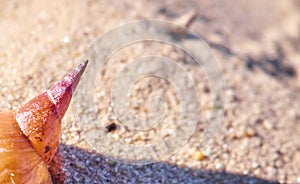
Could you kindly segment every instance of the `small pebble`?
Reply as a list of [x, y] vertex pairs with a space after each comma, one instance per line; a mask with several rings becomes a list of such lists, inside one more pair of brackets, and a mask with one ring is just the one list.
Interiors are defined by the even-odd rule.
[[107, 133], [108, 132], [112, 132], [116, 130], [117, 129], [117, 125], [114, 123], [112, 123], [106, 126]]
[[108, 163], [110, 166], [115, 166], [116, 164], [117, 163], [113, 160], [109, 160]]
[[249, 170], [244, 170], [243, 173], [244, 175], [248, 175], [249, 174]]
[[247, 128], [245, 134], [247, 137], [253, 137], [255, 135], [255, 131], [251, 128]]
[[194, 159], [198, 161], [202, 161], [205, 157], [206, 156], [202, 153], [204, 152], [198, 151], [196, 151], [193, 156]]
[[274, 125], [272, 124], [273, 123], [267, 120], [266, 120], [262, 122], [264, 123], [263, 124], [266, 129], [270, 130], [274, 128]]
[[79, 161], [75, 162], [76, 167], [80, 169], [85, 169], [85, 164], [83, 162]]
[[63, 41], [65, 43], [69, 43], [70, 39], [70, 37], [68, 36], [64, 36]]
[[259, 167], [259, 164], [257, 162], [253, 162], [252, 164], [252, 168], [254, 168], [255, 169]]
[[221, 163], [216, 163], [215, 166], [215, 168], [219, 170], [223, 170], [224, 169], [224, 165]]

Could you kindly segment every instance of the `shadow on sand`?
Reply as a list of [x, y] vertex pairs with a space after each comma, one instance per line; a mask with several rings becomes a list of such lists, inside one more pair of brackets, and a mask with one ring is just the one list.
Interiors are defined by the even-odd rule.
[[241, 184], [268, 184], [279, 183], [276, 181], [265, 180], [249, 175], [244, 175], [226, 172], [227, 171], [210, 171], [203, 169], [197, 169], [181, 167], [164, 162], [158, 162], [153, 164], [143, 165], [130, 165], [112, 161], [98, 154], [75, 147], [63, 144], [61, 144], [59, 149], [64, 159], [66, 180], [64, 181], [67, 183], [78, 183], [78, 181], [84, 181], [84, 183], [158, 183], [192, 183], [203, 184], [201, 183], [210, 184], [227, 184], [225, 183], [234, 184], [236, 183]]

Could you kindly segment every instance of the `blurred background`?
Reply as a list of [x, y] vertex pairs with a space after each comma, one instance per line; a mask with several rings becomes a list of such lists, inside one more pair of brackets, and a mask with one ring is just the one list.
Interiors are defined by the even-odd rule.
[[[60, 79], [78, 63], [80, 58], [92, 42], [104, 33], [120, 25], [131, 21], [143, 19], [158, 19], [172, 21], [187, 27], [206, 41], [220, 62], [226, 84], [226, 96], [225, 112], [222, 127], [209, 147], [203, 149], [198, 145], [204, 127], [201, 119], [193, 137], [182, 149], [165, 160], [159, 160], [154, 164], [134, 166], [125, 164], [108, 159], [105, 155], [94, 152], [86, 142], [70, 112], [64, 120], [62, 127], [62, 142], [59, 150], [64, 160], [62, 167], [63, 178], [57, 178], [58, 183], [231, 183], [300, 183], [300, 27], [300, 0], [255, 0], [251, 1], [217, 0], [207, 0], [127, 1], [90, 0], [86, 1], [28, 1], [24, 1], [0, 1], [0, 110], [16, 109], [22, 104], [48, 88], [56, 81]], [[160, 52], [165, 56], [177, 60], [196, 78], [198, 73], [185, 60], [183, 52], [169, 46], [150, 43], [131, 45], [112, 58], [110, 63], [112, 70], [108, 70], [99, 82], [100, 89], [96, 88], [97, 94], [103, 94], [99, 90], [110, 87], [105, 85], [113, 78], [115, 70], [125, 65], [134, 58], [143, 54]], [[153, 130], [142, 134], [136, 133], [132, 134], [115, 119], [110, 108], [110, 101], [105, 101], [106, 96], [96, 95], [100, 119], [108, 126], [108, 133], [126, 142], [144, 144], [161, 139], [161, 130]], [[145, 97], [161, 88], [160, 82], [153, 79], [150, 86], [140, 83], [134, 90], [132, 100]], [[209, 106], [209, 85], [200, 76], [197, 87], [200, 92], [201, 110], [206, 111], [216, 107]], [[161, 92], [177, 101], [176, 95], [172, 97], [175, 89], [169, 88]], [[134, 112], [139, 110], [139, 105], [133, 103]]]

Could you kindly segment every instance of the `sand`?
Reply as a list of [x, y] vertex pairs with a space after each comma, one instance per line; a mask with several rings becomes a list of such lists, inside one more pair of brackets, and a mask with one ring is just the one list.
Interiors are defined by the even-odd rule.
[[[117, 161], [109, 159], [122, 154], [122, 149], [110, 151], [110, 144], [104, 140], [99, 140], [100, 144], [105, 152], [97, 153], [86, 139], [85, 132], [80, 129], [79, 124], [91, 122], [88, 118], [79, 122], [74, 116], [74, 111], [71, 107], [62, 122], [62, 136], [59, 152], [63, 159], [62, 171], [65, 176], [63, 183], [296, 183], [300, 183], [300, 115], [298, 111], [300, 104], [300, 27], [300, 2], [295, 0], [232, 1], [150, 1], [81, 1], [0, 1], [0, 95], [0, 111], [15, 109], [30, 99], [47, 89], [76, 66], [91, 43], [106, 32], [122, 24], [136, 20], [149, 18], [176, 21], [193, 10], [198, 13], [196, 18], [190, 25], [189, 29], [202, 37], [208, 44], [219, 61], [226, 85], [225, 97], [226, 103], [220, 106], [211, 106], [210, 89], [203, 73], [197, 71], [198, 66], [194, 66], [182, 51], [166, 44], [145, 42], [128, 46], [112, 56], [105, 67], [105, 74], [98, 73], [94, 92], [98, 117], [103, 124], [103, 132], [124, 144], [148, 145], [160, 141], [176, 128], [179, 109], [180, 99], [176, 94], [176, 88], [171, 87], [166, 80], [149, 78], [136, 84], [130, 97], [132, 112], [146, 117], [149, 112], [142, 102], [152, 95], [163, 95], [169, 110], [163, 124], [146, 132], [135, 130], [121, 123], [114, 113], [110, 96], [111, 83], [121, 69], [136, 58], [148, 54], [158, 53], [172, 59], [182, 66], [196, 80], [199, 96], [201, 113], [195, 132], [189, 141], [176, 152], [163, 159], [152, 160], [151, 164], [140, 165], [126, 164], [130, 160]], [[207, 125], [208, 113], [221, 108], [225, 110], [222, 126], [216, 134], [215, 140], [205, 147], [200, 145], [200, 140]], [[76, 101], [76, 105], [83, 105], [85, 101]], [[143, 152], [136, 156], [147, 156], [148, 152]], [[86, 114], [76, 114], [81, 117], [86, 116], [88, 108]], [[104, 126], [110, 126], [109, 131]], [[77, 89], [82, 91], [91, 89]]]

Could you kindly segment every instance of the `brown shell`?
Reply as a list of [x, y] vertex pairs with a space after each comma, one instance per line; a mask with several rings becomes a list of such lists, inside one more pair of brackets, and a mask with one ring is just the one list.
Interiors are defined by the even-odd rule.
[[69, 105], [73, 93], [87, 64], [86, 60], [70, 73], [61, 81], [55, 84], [52, 88], [29, 101], [16, 111], [0, 112], [0, 184], [4, 183], [23, 184], [31, 184], [36, 183], [47, 184], [51, 184], [51, 178], [48, 169], [49, 165], [56, 153], [59, 143], [61, 131], [61, 121]]
[[1, 112], [0, 115], [0, 179], [0, 183], [32, 184], [35, 183], [47, 184], [51, 183], [51, 180], [46, 163], [43, 160], [33, 147], [27, 138], [23, 133], [15, 119], [15, 111], [10, 111], [8, 112]]
[[46, 92], [36, 97], [21, 107], [17, 112], [16, 119], [19, 124], [21, 129], [30, 141], [32, 145], [35, 149], [40, 155], [47, 164], [49, 164], [53, 158], [59, 145], [59, 141], [61, 132], [61, 118], [58, 114], [55, 105], [48, 96]]

